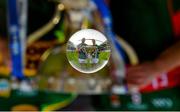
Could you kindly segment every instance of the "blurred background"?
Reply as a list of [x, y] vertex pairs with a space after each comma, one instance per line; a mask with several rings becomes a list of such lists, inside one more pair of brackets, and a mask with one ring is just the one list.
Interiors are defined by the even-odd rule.
[[[136, 65], [141, 62], [154, 60], [163, 51], [176, 42], [180, 36], [180, 0], [13, 0], [1, 0], [0, 3], [0, 110], [16, 111], [21, 110], [47, 111], [58, 110], [110, 110], [180, 110], [179, 81], [180, 68], [176, 68], [168, 73], [165, 73], [156, 78], [149, 84], [135, 92], [129, 92], [125, 81], [127, 67]], [[77, 71], [71, 67], [66, 57], [66, 44], [71, 35], [77, 31], [85, 28], [97, 29], [106, 35], [111, 43], [112, 51], [111, 57], [108, 63], [104, 68], [97, 72], [92, 74], [84, 74]], [[17, 53], [16, 50], [19, 50], [19, 55], [14, 55]], [[118, 53], [122, 54], [119, 57]], [[15, 26], [15, 30], [12, 28]]]

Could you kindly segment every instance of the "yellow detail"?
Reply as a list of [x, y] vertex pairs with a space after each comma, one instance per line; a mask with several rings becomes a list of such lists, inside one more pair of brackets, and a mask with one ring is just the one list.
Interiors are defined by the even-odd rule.
[[26, 104], [19, 104], [21, 105], [17, 105], [13, 107], [12, 107], [11, 111], [38, 111], [38, 108], [32, 105]]
[[53, 104], [51, 104], [43, 108], [42, 111], [51, 111], [63, 108], [70, 104], [73, 100], [74, 102], [74, 100], [77, 96], [75, 93], [72, 97], [71, 95], [70, 98], [65, 100], [64, 101]]
[[24, 72], [25, 76], [29, 77], [30, 76], [35, 76], [37, 72], [37, 70], [33, 69], [26, 69], [25, 67]]
[[0, 92], [0, 97], [3, 97], [8, 98], [10, 95], [10, 91], [11, 93], [10, 87], [9, 89], [1, 91]]
[[9, 76], [11, 71], [11, 69], [9, 67], [5, 66], [0, 66], [0, 75], [7, 76]]
[[81, 29], [87, 29], [88, 28], [90, 23], [89, 22], [87, 18], [85, 16], [82, 22]]
[[126, 53], [129, 59], [131, 65], [136, 65], [140, 62], [139, 61], [138, 57], [135, 51], [132, 47], [133, 46], [131, 46], [124, 40], [122, 40], [124, 39], [119, 36], [117, 36], [117, 40], [121, 43], [120, 44]]

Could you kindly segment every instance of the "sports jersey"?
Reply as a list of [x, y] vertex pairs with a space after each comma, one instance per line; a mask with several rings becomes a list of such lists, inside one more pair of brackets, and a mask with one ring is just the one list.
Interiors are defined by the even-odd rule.
[[[122, 1], [116, 0], [112, 0], [110, 3], [112, 13], [114, 22], [114, 29], [117, 34], [121, 36], [132, 45], [135, 50], [137, 53], [140, 60], [140, 62], [149, 61], [156, 59], [162, 52], [171, 46], [178, 41], [179, 41], [180, 33], [180, 1], [178, 0], [120, 0]], [[153, 82], [140, 90], [145, 91], [150, 91], [162, 89], [170, 87], [178, 86], [180, 83], [180, 77], [179, 79], [180, 72], [180, 68], [178, 67], [173, 70], [166, 73], [161, 74], [159, 77], [152, 81]], [[146, 74], [149, 75], [151, 74]]]
[[92, 55], [92, 58], [99, 58], [99, 46], [97, 45], [92, 46], [96, 48], [93, 49], [95, 49]]
[[82, 43], [78, 45], [78, 51], [79, 55], [78, 53], [80, 59], [86, 59], [87, 58], [86, 49], [85, 51], [86, 44]]

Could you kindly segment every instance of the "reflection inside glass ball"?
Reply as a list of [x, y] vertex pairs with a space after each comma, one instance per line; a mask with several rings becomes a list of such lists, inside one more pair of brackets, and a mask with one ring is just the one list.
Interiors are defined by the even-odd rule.
[[93, 73], [98, 71], [104, 67], [107, 63], [109, 59], [111, 51], [110, 49], [110, 45], [107, 39], [103, 34], [98, 31], [91, 29], [83, 29], [85, 30], [81, 30], [72, 35], [67, 44], [67, 47], [66, 52], [68, 60], [72, 67], [79, 71], [79, 72], [86, 73]]

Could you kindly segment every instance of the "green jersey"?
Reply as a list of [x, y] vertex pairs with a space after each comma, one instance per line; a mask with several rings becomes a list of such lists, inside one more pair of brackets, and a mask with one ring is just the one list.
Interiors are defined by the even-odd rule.
[[136, 51], [140, 60], [142, 61], [155, 59], [158, 55], [174, 43], [172, 42], [174, 42], [171, 19], [168, 9], [167, 4], [168, 6], [168, 0], [112, 0], [111, 3], [111, 7], [114, 23], [115, 32], [122, 37], [131, 44]]
[[78, 50], [79, 58], [82, 59], [86, 59], [87, 57], [86, 48], [85, 50], [86, 44], [82, 43], [78, 45]]

